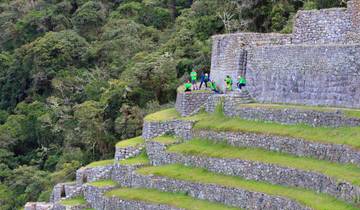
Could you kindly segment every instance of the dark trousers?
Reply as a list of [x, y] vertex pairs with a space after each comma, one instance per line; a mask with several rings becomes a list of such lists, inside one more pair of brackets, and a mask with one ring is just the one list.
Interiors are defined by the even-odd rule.
[[191, 92], [191, 89], [185, 89], [184, 93], [185, 92]]
[[246, 84], [242, 84], [238, 83], [238, 88], [241, 89], [243, 89], [241, 88], [246, 86]]
[[199, 90], [200, 89], [201, 89], [203, 83], [204, 83], [206, 88], [208, 88], [207, 83], [209, 82], [205, 80], [202, 80], [200, 84]]

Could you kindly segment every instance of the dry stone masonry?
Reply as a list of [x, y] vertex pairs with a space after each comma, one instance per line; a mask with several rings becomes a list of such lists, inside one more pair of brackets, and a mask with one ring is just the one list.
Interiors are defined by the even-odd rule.
[[[241, 33], [214, 36], [211, 70], [211, 76], [224, 90], [224, 76], [229, 75], [235, 78], [241, 74], [245, 74], [248, 82], [248, 89], [253, 97], [258, 101], [282, 103], [292, 103], [312, 105], [319, 105], [338, 106], [354, 108], [360, 108], [360, 26], [360, 4], [358, 0], [348, 2], [348, 9], [331, 9], [308, 11], [301, 11], [296, 14], [293, 35]], [[242, 59], [246, 53], [246, 62]]]

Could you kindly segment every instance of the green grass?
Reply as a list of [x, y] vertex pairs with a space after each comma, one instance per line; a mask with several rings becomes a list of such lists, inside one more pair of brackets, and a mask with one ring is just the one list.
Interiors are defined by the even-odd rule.
[[217, 111], [217, 113], [210, 114], [206, 113], [201, 113], [194, 116], [182, 118], [186, 120], [193, 120], [197, 121], [194, 127], [195, 129], [199, 129], [219, 131], [246, 132], [282, 136], [292, 137], [317, 142], [339, 144], [347, 145], [360, 150], [360, 127], [342, 127], [338, 128], [322, 127], [314, 127], [302, 124], [294, 125], [285, 125], [277, 123], [247, 120], [227, 117]]
[[178, 140], [171, 136], [159, 136], [161, 137], [157, 137], [151, 140], [153, 141], [167, 145], [172, 144], [178, 142]]
[[242, 104], [239, 106], [244, 107], [260, 108], [275, 109], [292, 109], [307, 110], [311, 110], [325, 112], [331, 112], [342, 111], [345, 115], [349, 117], [360, 118], [360, 111], [359, 109], [355, 109], [336, 107], [314, 106], [301, 105], [291, 104], [268, 104], [256, 103], [253, 103], [249, 104]]
[[89, 164], [86, 166], [84, 167], [86, 168], [90, 168], [99, 167], [106, 166], [114, 164], [114, 159], [109, 159], [111, 160], [104, 160], [93, 162]]
[[132, 188], [120, 188], [107, 192], [105, 195], [109, 197], [115, 196], [126, 200], [136, 200], [146, 202], [161, 204], [169, 205], [174, 207], [187, 209], [190, 210], [234, 210], [238, 208], [229, 207], [219, 204], [203, 200], [198, 200], [180, 193], [171, 193], [163, 192], [156, 190], [152, 189]]
[[89, 185], [100, 188], [107, 187], [114, 187], [118, 185], [119, 184], [112, 180], [99, 180], [101, 181], [96, 181], [88, 183], [88, 185]]
[[144, 121], [164, 121], [176, 119], [181, 117], [180, 116], [178, 112], [177, 112], [175, 108], [170, 108], [172, 109], [166, 109], [152, 114], [148, 115], [144, 118]]
[[360, 186], [360, 168], [349, 164], [347, 165], [309, 158], [303, 157], [298, 157], [282, 153], [268, 151], [266, 150], [250, 148], [243, 148], [233, 147], [224, 143], [214, 143], [213, 141], [205, 140], [196, 139], [177, 145], [173, 145], [167, 151], [172, 152], [181, 153], [189, 155], [213, 157], [218, 158], [232, 158], [274, 164], [285, 167], [309, 171], [318, 172], [342, 181], [344, 180], [356, 185]]
[[131, 138], [132, 139], [123, 140], [117, 143], [116, 146], [116, 147], [121, 148], [131, 147], [135, 147], [137, 146], [145, 143], [145, 141], [140, 135], [139, 137]]
[[121, 160], [118, 162], [122, 165], [148, 165], [150, 163], [147, 155], [145, 151], [144, 151], [138, 155], [138, 156], [123, 160]]
[[358, 209], [351, 205], [325, 194], [318, 194], [314, 192], [300, 188], [286, 187], [278, 185], [273, 185], [268, 183], [246, 180], [239, 177], [221, 175], [212, 173], [200, 168], [193, 168], [180, 165], [164, 165], [166, 166], [148, 167], [142, 168], [137, 170], [138, 173], [146, 175], [153, 175], [167, 177], [175, 179], [208, 184], [215, 184], [228, 187], [240, 188], [252, 191], [265, 193], [271, 195], [287, 197], [293, 200], [295, 200], [304, 205], [317, 210], [345, 210]]
[[60, 204], [67, 206], [72, 206], [83, 205], [87, 203], [85, 199], [82, 197], [76, 197], [74, 198], [62, 200], [61, 199]]

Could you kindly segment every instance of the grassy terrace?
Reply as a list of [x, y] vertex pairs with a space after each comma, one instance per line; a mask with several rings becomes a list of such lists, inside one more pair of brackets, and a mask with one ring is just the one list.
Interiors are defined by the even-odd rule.
[[249, 104], [241, 104], [241, 107], [261, 108], [272, 109], [292, 109], [307, 110], [311, 110], [325, 112], [331, 112], [342, 111], [345, 115], [349, 117], [360, 118], [360, 110], [358, 109], [342, 108], [338, 107], [334, 107], [314, 106], [297, 105], [287, 104], [270, 104], [256, 103], [253, 103]]
[[120, 160], [119, 163], [123, 165], [146, 165], [150, 163], [146, 153], [144, 150], [143, 152], [138, 155], [138, 156], [123, 160]]
[[360, 186], [360, 168], [353, 165], [346, 165], [304, 157], [298, 157], [282, 153], [274, 152], [260, 149], [250, 148], [243, 148], [233, 147], [224, 143], [217, 143], [207, 140], [196, 139], [181, 144], [170, 146], [169, 151], [189, 155], [213, 157], [218, 158], [235, 158], [245, 160], [256, 161], [266, 163], [275, 164], [280, 166], [321, 173], [331, 177], [334, 177], [339, 180], [344, 180], [356, 185]]
[[161, 204], [169, 205], [174, 207], [187, 209], [190, 210], [234, 210], [238, 208], [228, 207], [224, 205], [202, 200], [198, 200], [180, 193], [168, 193], [155, 190], [151, 189], [143, 189], [123, 188], [119, 188], [121, 189], [116, 189], [108, 192], [104, 195], [111, 197], [112, 196], [118, 197], [122, 199], [129, 200], [136, 200], [146, 202]]
[[167, 165], [163, 166], [142, 168], [137, 170], [138, 173], [146, 175], [153, 175], [167, 177], [175, 179], [208, 184], [215, 184], [223, 186], [246, 189], [246, 190], [265, 193], [271, 195], [287, 197], [311, 208], [318, 210], [345, 210], [358, 209], [358, 208], [339, 200], [325, 194], [320, 194], [304, 189], [269, 184], [269, 183], [246, 180], [239, 177], [228, 176], [212, 173], [202, 169], [196, 168], [192, 168], [180, 165]]
[[211, 114], [207, 113], [201, 113], [197, 115], [189, 117], [181, 118], [175, 109], [168, 109], [145, 117], [151, 121], [157, 121], [155, 120], [163, 121], [175, 119], [192, 120], [197, 121], [194, 128], [197, 129], [202, 129], [218, 131], [248, 132], [254, 133], [274, 135], [292, 137], [317, 142], [339, 144], [347, 145], [356, 149], [360, 149], [360, 127], [342, 127], [338, 128], [318, 127], [313, 127], [306, 125], [298, 124], [300, 125], [284, 125], [277, 123], [273, 123], [257, 121], [246, 120], [238, 118], [233, 118], [227, 117], [222, 114], [222, 110], [217, 109], [216, 113]]
[[114, 159], [109, 159], [111, 160], [106, 160], [96, 161], [91, 163], [84, 167], [85, 168], [90, 168], [99, 167], [106, 166], [114, 164]]
[[88, 185], [89, 185], [100, 188], [107, 187], [114, 187], [118, 185], [115, 181], [111, 180], [99, 180], [101, 181], [96, 181], [88, 183]]
[[177, 142], [179, 141], [172, 136], [159, 136], [161, 137], [157, 137], [152, 140], [153, 141], [161, 143], [167, 145], [172, 144]]
[[144, 144], [145, 143], [144, 139], [140, 136], [139, 137], [131, 138], [132, 139], [123, 140], [117, 143], [116, 146], [116, 147], [121, 148], [131, 147], [135, 147], [141, 144]]
[[87, 203], [85, 199], [82, 197], [76, 197], [74, 198], [62, 200], [61, 199], [60, 204], [67, 206], [72, 206], [83, 205]]

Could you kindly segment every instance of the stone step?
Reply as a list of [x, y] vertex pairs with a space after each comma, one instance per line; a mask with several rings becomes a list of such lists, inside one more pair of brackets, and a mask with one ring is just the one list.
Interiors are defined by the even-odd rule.
[[184, 193], [198, 199], [204, 199], [225, 204], [244, 209], [313, 209], [317, 210], [324, 209], [357, 209], [355, 206], [336, 199], [331, 196], [302, 189], [290, 187], [285, 187], [278, 185], [274, 185], [264, 182], [260, 182], [247, 180], [237, 177], [220, 175], [206, 171], [204, 169], [188, 167], [180, 165], [166, 165], [164, 166], [147, 167], [139, 169], [132, 175], [130, 187], [141, 188], [156, 189], [167, 192], [179, 192]]
[[[311, 190], [328, 194], [348, 202], [360, 202], [360, 168], [355, 166], [336, 164], [315, 159], [301, 158], [279, 153], [272, 152], [256, 149], [242, 148], [238, 148], [222, 144], [216, 144], [207, 140], [193, 140], [180, 144], [170, 146], [166, 149], [167, 146], [160, 142], [156, 139], [147, 143], [147, 150], [152, 163], [155, 165], [178, 164], [203, 168], [213, 172], [227, 175], [236, 176], [258, 181], [264, 181], [280, 185], [305, 188]], [[165, 137], [170, 139], [173, 137]]]

